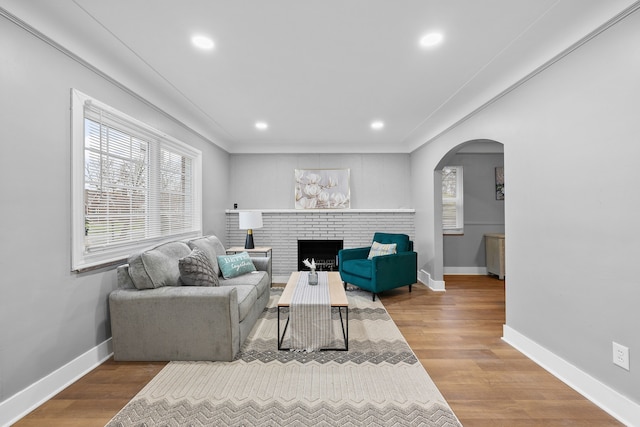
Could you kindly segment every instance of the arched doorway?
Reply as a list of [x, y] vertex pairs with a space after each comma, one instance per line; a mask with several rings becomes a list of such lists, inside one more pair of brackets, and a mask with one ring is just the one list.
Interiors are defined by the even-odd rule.
[[[496, 167], [504, 167], [504, 144], [492, 140], [480, 139], [467, 141], [458, 145], [445, 154], [434, 169], [434, 238], [435, 248], [434, 267], [442, 276], [442, 290], [445, 289], [444, 274], [486, 274], [484, 243], [484, 233], [504, 233], [504, 199], [500, 200], [496, 195]], [[461, 166], [460, 174], [464, 173], [464, 192], [463, 196], [464, 224], [462, 229], [448, 233], [442, 228], [442, 187], [443, 183], [442, 172], [446, 166]]]

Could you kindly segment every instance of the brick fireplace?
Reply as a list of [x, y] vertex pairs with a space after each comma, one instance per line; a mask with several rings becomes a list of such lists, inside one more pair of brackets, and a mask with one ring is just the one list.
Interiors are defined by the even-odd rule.
[[[263, 210], [263, 228], [253, 230], [255, 246], [269, 246], [273, 248], [272, 270], [274, 283], [286, 283], [291, 272], [299, 270], [298, 257], [298, 240], [342, 240], [344, 248], [370, 246], [373, 235], [376, 231], [407, 234], [414, 241], [414, 223], [415, 211], [411, 209], [355, 209], [333, 210], [297, 210], [293, 209], [273, 210]], [[244, 246], [246, 231], [238, 229], [238, 210], [226, 210], [227, 246]]]
[[338, 271], [338, 251], [343, 248], [343, 240], [329, 240], [313, 239], [311, 240], [298, 240], [298, 271], [307, 270], [303, 263], [304, 259], [314, 260], [318, 271]]

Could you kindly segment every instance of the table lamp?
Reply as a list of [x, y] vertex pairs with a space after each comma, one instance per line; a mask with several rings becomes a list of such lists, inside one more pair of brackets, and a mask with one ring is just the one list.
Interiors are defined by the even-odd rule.
[[245, 249], [254, 249], [253, 229], [263, 228], [262, 212], [258, 211], [240, 211], [239, 214], [239, 229], [247, 229], [247, 234], [245, 242]]

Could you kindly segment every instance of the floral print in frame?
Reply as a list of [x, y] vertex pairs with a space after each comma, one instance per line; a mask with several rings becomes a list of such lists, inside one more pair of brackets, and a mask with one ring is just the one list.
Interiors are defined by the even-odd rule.
[[350, 169], [295, 169], [295, 209], [341, 209], [350, 208], [350, 190], [349, 185], [350, 173]]

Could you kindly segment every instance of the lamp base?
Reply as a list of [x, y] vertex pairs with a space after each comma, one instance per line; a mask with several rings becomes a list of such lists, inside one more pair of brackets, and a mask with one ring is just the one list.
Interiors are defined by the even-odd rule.
[[245, 243], [245, 249], [255, 249], [254, 242], [252, 231], [250, 228], [247, 232]]

